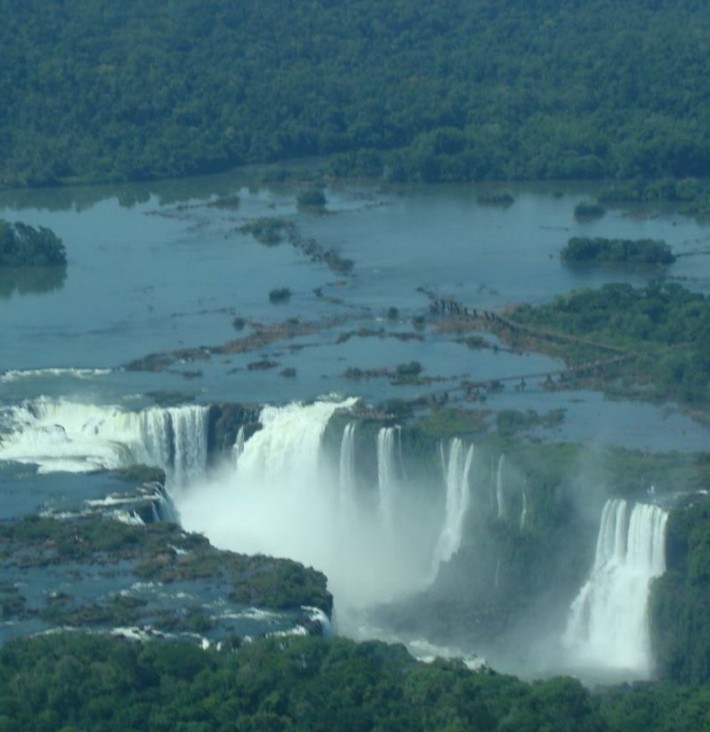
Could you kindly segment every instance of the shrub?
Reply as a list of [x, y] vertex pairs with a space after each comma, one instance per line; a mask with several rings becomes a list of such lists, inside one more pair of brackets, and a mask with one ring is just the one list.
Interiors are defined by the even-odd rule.
[[590, 220], [602, 217], [606, 212], [605, 208], [598, 203], [593, 201], [583, 201], [575, 206], [574, 213], [575, 220]]
[[210, 201], [207, 205], [214, 208], [229, 209], [235, 209], [239, 207], [240, 203], [240, 199], [238, 193], [233, 193], [222, 196], [219, 196], [216, 200]]
[[283, 220], [272, 217], [263, 217], [247, 223], [238, 229], [242, 233], [251, 234], [257, 241], [268, 246], [274, 246], [282, 243], [287, 224]]
[[396, 368], [396, 373], [399, 378], [410, 378], [418, 376], [422, 372], [423, 368], [420, 362], [416, 361], [414, 361], [404, 364], [399, 364]]
[[505, 192], [491, 192], [479, 195], [477, 198], [478, 203], [484, 205], [507, 207], [511, 206], [515, 200], [511, 193]]
[[299, 209], [314, 210], [322, 210], [325, 206], [327, 201], [323, 190], [319, 188], [313, 188], [300, 192], [297, 197], [297, 205]]
[[286, 302], [290, 299], [291, 295], [291, 291], [287, 286], [282, 288], [275, 288], [270, 291], [269, 296], [269, 300], [273, 303], [281, 303]]

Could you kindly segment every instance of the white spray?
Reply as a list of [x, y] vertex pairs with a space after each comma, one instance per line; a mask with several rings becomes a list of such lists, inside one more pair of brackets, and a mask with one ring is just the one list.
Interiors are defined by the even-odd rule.
[[[204, 532], [216, 546], [242, 552], [286, 556], [322, 570], [328, 575], [329, 586], [341, 608], [370, 606], [425, 585], [431, 564], [432, 540], [412, 530], [412, 521], [392, 519], [409, 510], [404, 499], [388, 489], [396, 485], [396, 427], [379, 435], [380, 457], [376, 506], [374, 511], [367, 485], [359, 497], [353, 485], [353, 453], [355, 428], [347, 429], [341, 441], [339, 459], [334, 465], [322, 452], [322, 438], [329, 420], [335, 410], [349, 408], [355, 401], [323, 402], [264, 408], [260, 416], [262, 428], [247, 439], [237, 465], [226, 465], [223, 473], [193, 486], [175, 498], [184, 528]], [[355, 505], [354, 515], [345, 509], [344, 496]], [[389, 522], [383, 518], [383, 511], [389, 512]]]

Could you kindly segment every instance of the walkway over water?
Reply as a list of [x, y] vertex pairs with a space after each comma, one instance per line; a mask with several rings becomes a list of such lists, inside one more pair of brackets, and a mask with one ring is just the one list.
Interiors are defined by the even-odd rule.
[[492, 333], [525, 336], [534, 340], [558, 343], [566, 343], [594, 349], [607, 355], [601, 358], [564, 368], [502, 376], [493, 380], [473, 381], [466, 380], [463, 385], [468, 395], [474, 395], [478, 389], [498, 389], [506, 382], [516, 382], [516, 390], [524, 390], [529, 380], [542, 380], [545, 387], [553, 387], [556, 379], [561, 382], [576, 378], [601, 374], [602, 370], [614, 366], [636, 359], [636, 354], [616, 346], [598, 342], [543, 328], [532, 327], [518, 322], [495, 311], [468, 307], [462, 305], [455, 300], [438, 298], [429, 293], [431, 300], [430, 311], [473, 326], [479, 325]]

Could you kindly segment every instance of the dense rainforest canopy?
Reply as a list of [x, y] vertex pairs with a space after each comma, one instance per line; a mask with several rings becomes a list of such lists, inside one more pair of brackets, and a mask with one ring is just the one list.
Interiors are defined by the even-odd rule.
[[479, 730], [484, 732], [640, 732], [706, 729], [710, 715], [710, 696], [704, 687], [639, 686], [590, 694], [577, 680], [558, 678], [530, 684], [497, 673], [470, 673], [460, 661], [437, 661], [429, 665], [415, 662], [401, 647], [374, 642], [359, 644], [340, 639], [303, 638], [269, 639], [242, 646], [237, 652], [219, 652], [170, 643], [143, 644], [74, 634], [62, 634], [19, 641], [0, 650], [0, 731], [9, 732], [148, 730], [152, 732], [217, 732], [221, 730], [268, 731], [296, 730], [356, 732], [370, 730], [418, 732]]
[[385, 175], [394, 180], [447, 180], [636, 177], [701, 177], [710, 174], [710, 5], [704, 0], [567, 0], [438, 0], [429, 4], [407, 0], [307, 0], [163, 0], [158, 3], [103, 0], [0, 0], [0, 95], [0, 185], [46, 185], [75, 180], [118, 180], [187, 175], [252, 163], [335, 153], [334, 173]]

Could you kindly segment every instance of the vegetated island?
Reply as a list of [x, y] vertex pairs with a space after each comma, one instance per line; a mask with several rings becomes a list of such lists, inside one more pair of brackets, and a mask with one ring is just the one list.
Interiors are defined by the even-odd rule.
[[574, 213], [575, 219], [579, 221], [589, 221], [600, 218], [606, 213], [604, 207], [599, 203], [595, 201], [582, 201], [575, 206]]
[[61, 239], [49, 229], [41, 226], [36, 228], [21, 222], [12, 223], [0, 218], [0, 269], [8, 267], [64, 267], [67, 263], [65, 247]]
[[567, 264], [594, 264], [632, 266], [670, 265], [676, 260], [675, 256], [666, 242], [660, 240], [644, 239], [633, 240], [629, 239], [621, 239], [578, 237], [574, 237], [569, 239], [566, 245], [560, 252], [560, 259]]
[[676, 283], [653, 281], [638, 289], [628, 284], [612, 283], [595, 290], [587, 289], [565, 293], [544, 306], [519, 305], [485, 323], [509, 343], [562, 357], [571, 370], [561, 378], [560, 385], [586, 383], [610, 393], [650, 400], [678, 402], [699, 417], [707, 419], [710, 412], [710, 299], [705, 295], [693, 292]]
[[0, 218], [0, 297], [8, 297], [16, 292], [20, 294], [38, 294], [61, 288], [67, 277], [67, 264], [65, 247], [61, 239], [49, 229], [41, 226], [36, 228], [20, 222], [13, 224]]

